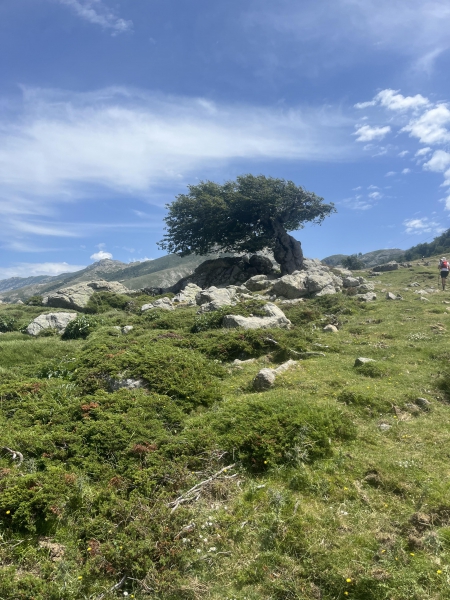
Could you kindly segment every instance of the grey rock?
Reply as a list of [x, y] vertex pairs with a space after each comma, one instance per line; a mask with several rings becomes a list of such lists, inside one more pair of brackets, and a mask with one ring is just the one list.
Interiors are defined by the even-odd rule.
[[266, 314], [266, 317], [245, 317], [237, 315], [226, 315], [223, 320], [222, 324], [224, 328], [230, 328], [257, 329], [280, 328], [286, 329], [291, 327], [292, 323], [287, 318], [281, 309], [272, 303], [268, 303], [264, 305], [263, 309]]
[[424, 398], [418, 398], [415, 400], [415, 404], [424, 410], [430, 410], [432, 406], [432, 403], [428, 400]]
[[156, 309], [170, 310], [174, 310], [174, 307], [170, 298], [164, 298], [156, 300], [155, 302], [143, 305], [141, 308], [141, 312], [146, 312], [147, 310]]
[[426, 298], [422, 296], [416, 299], [423, 302], [428, 302], [430, 301]]
[[377, 299], [377, 297], [376, 293], [371, 292], [364, 294], [359, 294], [355, 297], [362, 301], [367, 302], [373, 301]]
[[396, 295], [391, 292], [387, 292], [386, 295], [386, 299], [389, 300], [395, 300], [397, 299]]
[[237, 366], [254, 363], [257, 360], [254, 358], [250, 359], [244, 360], [235, 359], [232, 363], [232, 364]]
[[186, 303], [194, 305], [196, 302], [196, 295], [202, 290], [199, 286], [193, 283], [188, 283], [184, 289], [174, 296], [173, 301], [175, 303]]
[[120, 379], [108, 378], [107, 380], [108, 386], [108, 390], [111, 392], [117, 391], [120, 389], [130, 389], [128, 390], [139, 389], [145, 387], [143, 380], [137, 380], [129, 378]]
[[356, 287], [360, 285], [359, 278], [358, 278], [351, 276], [345, 276], [343, 280], [343, 287], [345, 288]]
[[422, 295], [423, 296], [428, 295], [429, 292], [425, 290], [421, 289], [422, 290], [415, 290], [414, 293], [418, 295]]
[[77, 310], [83, 310], [87, 305], [91, 297], [94, 293], [103, 291], [121, 294], [127, 294], [129, 290], [118, 282], [111, 282], [100, 280], [82, 283], [60, 289], [46, 297], [45, 302], [47, 306], [63, 308], [71, 308]]
[[122, 333], [126, 335], [132, 331], [134, 327], [130, 325], [128, 326], [124, 326], [122, 329]]
[[374, 359], [362, 357], [358, 357], [355, 361], [354, 365], [355, 367], [364, 365], [365, 364], [372, 362], [376, 362]]
[[253, 389], [256, 391], [265, 391], [273, 386], [276, 378], [276, 372], [272, 369], [266, 368], [261, 370], [260, 370], [256, 376], [253, 381]]
[[379, 428], [382, 432], [390, 430], [393, 427], [390, 424], [386, 423], [381, 423], [379, 426]]
[[249, 290], [254, 292], [264, 290], [270, 287], [271, 282], [266, 275], [261, 275], [254, 276], [245, 282], [245, 287]]
[[69, 313], [59, 312], [57, 313], [51, 313], [41, 314], [30, 323], [26, 329], [26, 332], [30, 335], [36, 336], [42, 331], [49, 328], [56, 329], [59, 333], [63, 333], [69, 322], [77, 317], [77, 313]]
[[411, 282], [413, 283], [409, 283], [408, 286], [409, 287], [420, 287], [420, 283], [416, 282]]
[[297, 364], [297, 361], [292, 360], [288, 360], [275, 369], [274, 370], [277, 375], [282, 373], [293, 367]]
[[297, 271], [289, 275], [286, 275], [276, 280], [272, 287], [272, 292], [289, 300], [310, 296], [314, 297], [329, 294], [334, 294], [342, 289], [343, 284], [342, 279], [331, 272], [329, 268], [317, 261], [304, 259], [305, 270]]
[[329, 324], [323, 328], [323, 331], [328, 332], [336, 333], [338, 332], [338, 328], [335, 325]]
[[395, 261], [390, 261], [390, 262], [380, 265], [374, 267], [371, 269], [375, 272], [385, 272], [389, 271], [398, 270], [399, 266], [399, 264]]
[[375, 288], [375, 287], [373, 283], [363, 283], [356, 288], [358, 293], [362, 293], [373, 292]]
[[219, 288], [212, 286], [197, 293], [196, 298], [196, 303], [201, 306], [200, 311], [202, 313], [217, 310], [224, 306], [231, 306], [236, 303], [237, 289], [238, 288], [230, 286], [226, 288]]
[[[286, 300], [281, 300], [280, 304], [281, 303], [283, 305], [296, 305], [300, 303], [305, 301], [304, 298], [296, 298], [298, 299]], [[273, 298], [277, 298], [272, 296], [270, 299], [271, 301], [272, 299]]]

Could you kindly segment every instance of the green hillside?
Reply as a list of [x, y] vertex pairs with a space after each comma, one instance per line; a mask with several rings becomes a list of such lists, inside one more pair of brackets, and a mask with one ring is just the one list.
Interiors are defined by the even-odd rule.
[[[364, 263], [365, 267], [370, 268], [394, 260], [403, 260], [404, 256], [404, 251], [399, 249], [381, 249], [379, 250], [373, 251], [363, 254], [358, 254], [358, 259]], [[322, 262], [330, 266], [337, 266], [342, 264], [342, 260], [349, 255], [337, 254], [323, 258]]]
[[[139, 306], [149, 298], [100, 296], [97, 315], [81, 315], [65, 338], [43, 335], [34, 339], [19, 332], [43, 308], [0, 305], [0, 421], [3, 450], [0, 454], [0, 599], [57, 600], [116, 598], [175, 600], [318, 600], [444, 600], [450, 598], [450, 523], [449, 480], [446, 464], [450, 425], [449, 321], [450, 291], [421, 295], [414, 292], [436, 285], [436, 269], [419, 265], [376, 276], [377, 301], [365, 304], [342, 294], [314, 299], [283, 309], [294, 324], [293, 330], [220, 330], [215, 313], [199, 319], [194, 308], [141, 313]], [[318, 352], [277, 377], [272, 390], [254, 393], [251, 383], [259, 369], [302, 357], [304, 352]], [[143, 381], [144, 388], [108, 392], [109, 382], [127, 378]], [[258, 310], [256, 299], [229, 309], [245, 315]], [[403, 301], [387, 301], [383, 290], [401, 294]], [[324, 333], [323, 326], [331, 322], [339, 326], [338, 333]], [[360, 356], [376, 360], [357, 368], [353, 363]], [[134, 325], [131, 333], [123, 336], [115, 326]], [[255, 362], [233, 365], [235, 359], [255, 358]]]

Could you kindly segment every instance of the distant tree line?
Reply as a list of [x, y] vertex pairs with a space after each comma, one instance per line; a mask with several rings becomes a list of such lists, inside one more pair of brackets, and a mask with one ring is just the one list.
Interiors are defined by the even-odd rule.
[[442, 234], [434, 239], [432, 242], [419, 244], [405, 251], [404, 256], [404, 260], [410, 261], [424, 257], [429, 257], [438, 254], [443, 255], [450, 254], [450, 228]]

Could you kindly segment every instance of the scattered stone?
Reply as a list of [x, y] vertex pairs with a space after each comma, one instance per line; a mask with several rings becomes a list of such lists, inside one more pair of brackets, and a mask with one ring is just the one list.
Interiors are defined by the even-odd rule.
[[265, 391], [273, 386], [276, 378], [276, 372], [272, 369], [266, 368], [261, 370], [260, 370], [256, 376], [253, 381], [253, 389], [256, 391]]
[[[286, 300], [281, 300], [280, 304], [281, 303], [283, 305], [296, 305], [302, 302], [304, 302], [304, 298], [296, 298], [298, 299]], [[270, 297], [276, 299], [276, 296], [275, 296]]]
[[390, 430], [392, 426], [390, 424], [386, 423], [381, 423], [379, 426], [379, 428], [382, 432]]
[[237, 288], [234, 286], [229, 286], [225, 288], [218, 288], [214, 285], [197, 293], [195, 300], [201, 306], [199, 313], [209, 312], [213, 310], [218, 310], [224, 306], [234, 306], [236, 303]]
[[357, 294], [356, 299], [357, 297], [360, 301], [367, 302], [373, 301], [377, 299], [377, 297], [376, 293], [370, 292], [369, 293], [363, 294]]
[[323, 328], [323, 331], [328, 332], [336, 333], [338, 332], [338, 328], [335, 325], [329, 324]]
[[420, 287], [420, 284], [417, 282], [411, 282], [413, 283], [409, 283], [408, 286], [409, 287]]
[[373, 292], [375, 288], [374, 284], [370, 283], [363, 283], [356, 288], [358, 293], [362, 293]]
[[127, 334], [132, 331], [134, 327], [130, 325], [128, 326], [124, 326], [122, 329], [122, 333], [126, 335]]
[[244, 360], [235, 359], [232, 363], [232, 364], [237, 366], [254, 363], [257, 360], [254, 358], [250, 359]]
[[425, 290], [421, 289], [422, 290], [415, 290], [414, 293], [420, 295], [427, 295], [429, 292]]
[[360, 285], [359, 279], [352, 276], [348, 276], [343, 279], [343, 287], [346, 288], [356, 287]]
[[290, 275], [286, 275], [276, 280], [273, 285], [272, 290], [278, 297], [282, 296], [289, 300], [309, 296], [315, 297], [330, 294], [334, 294], [342, 289], [343, 284], [342, 279], [331, 272], [329, 268], [321, 264], [320, 261], [312, 261], [305, 260], [305, 270], [295, 272]]
[[430, 301], [426, 298], [422, 296], [418, 298], [417, 299], [417, 300], [425, 302], [429, 302]]
[[362, 357], [358, 357], [355, 361], [354, 365], [355, 367], [364, 365], [365, 364], [372, 362], [376, 362], [374, 359]]
[[222, 325], [226, 328], [236, 328], [241, 327], [247, 329], [290, 328], [292, 324], [287, 318], [281, 309], [272, 303], [268, 303], [263, 306], [263, 310], [267, 316], [263, 317], [245, 317], [237, 315], [226, 315], [223, 320]]
[[391, 292], [387, 292], [386, 295], [386, 299], [389, 300], [396, 300], [396, 295]]
[[406, 403], [405, 406], [405, 407], [410, 413], [414, 414], [418, 414], [420, 411], [419, 407], [415, 404], [410, 403]]
[[415, 404], [424, 410], [430, 410], [432, 406], [432, 403], [428, 400], [424, 398], [418, 398], [415, 400]]
[[77, 317], [77, 313], [69, 313], [60, 312], [54, 313], [41, 314], [30, 323], [26, 329], [26, 332], [30, 335], [37, 336], [42, 331], [51, 328], [56, 329], [58, 333], [62, 334], [70, 321], [71, 321]]
[[286, 371], [297, 364], [297, 361], [292, 360], [288, 360], [275, 369], [273, 370], [277, 373], [275, 374], [280, 374]]
[[110, 292], [120, 294], [126, 294], [130, 291], [119, 282], [111, 282], [99, 280], [81, 283], [58, 290], [52, 293], [43, 300], [44, 304], [51, 307], [65, 308], [69, 308], [77, 310], [83, 310], [87, 305], [92, 295], [96, 292]]

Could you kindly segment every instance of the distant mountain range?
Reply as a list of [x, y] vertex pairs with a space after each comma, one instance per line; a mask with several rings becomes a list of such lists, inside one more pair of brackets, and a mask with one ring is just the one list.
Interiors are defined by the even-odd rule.
[[[169, 287], [182, 278], [190, 275], [199, 264], [211, 258], [217, 258], [220, 254], [212, 254], [204, 256], [192, 255], [181, 258], [175, 255], [167, 255], [154, 260], [127, 264], [119, 261], [108, 259], [101, 260], [79, 271], [72, 273], [66, 273], [56, 276], [40, 276], [24, 278], [16, 277], [0, 280], [0, 299], [10, 301], [27, 298], [34, 295], [45, 295], [52, 291], [78, 283], [95, 279], [104, 279], [110, 281], [119, 281], [132, 290], [147, 287]], [[402, 257], [404, 251], [397, 249], [381, 249], [358, 256], [368, 268]], [[330, 266], [338, 266], [346, 255], [338, 254], [326, 257], [321, 261]]]
[[109, 281], [119, 281], [132, 290], [144, 287], [168, 287], [193, 272], [198, 265], [210, 258], [217, 258], [218, 254], [204, 256], [192, 255], [182, 258], [175, 255], [169, 255], [153, 260], [128, 264], [109, 259], [103, 259], [79, 271], [71, 273], [64, 273], [57, 276], [40, 276], [24, 278], [16, 277], [0, 280], [0, 299], [10, 301], [27, 298], [34, 295], [44, 295], [55, 290], [75, 284], [96, 279], [103, 279]]
[[[382, 249], [363, 254], [357, 256], [364, 263], [365, 267], [370, 268], [394, 260], [402, 260], [405, 253], [405, 251], [398, 249]], [[350, 255], [340, 254], [336, 254], [323, 258], [322, 262], [330, 266], [337, 266], [341, 264], [343, 259]]]

